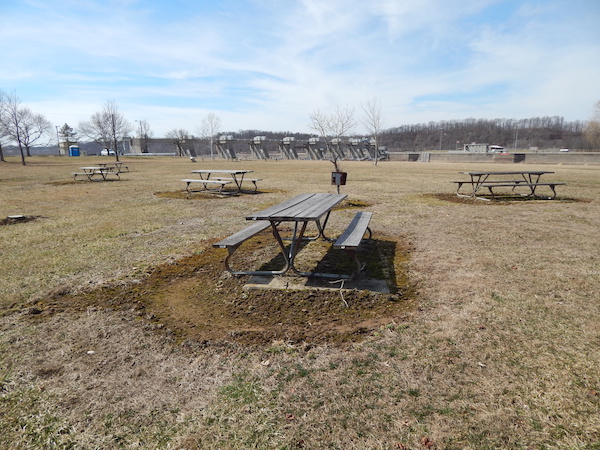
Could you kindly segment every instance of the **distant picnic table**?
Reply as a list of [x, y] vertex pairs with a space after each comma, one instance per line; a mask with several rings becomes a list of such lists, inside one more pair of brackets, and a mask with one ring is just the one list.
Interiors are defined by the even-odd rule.
[[129, 172], [129, 167], [125, 166], [123, 162], [117, 161], [119, 162], [99, 163], [97, 164], [98, 166], [109, 169], [112, 169], [118, 173], [127, 172]]
[[120, 181], [120, 172], [115, 166], [111, 166], [106, 164], [100, 164], [96, 166], [87, 166], [79, 168], [80, 172], [72, 173], [74, 179], [76, 180], [78, 176], [86, 178], [90, 181], [107, 181], [110, 176], [114, 176]]
[[[461, 197], [470, 197], [485, 200], [491, 200], [483, 196], [487, 190], [492, 198], [496, 197], [499, 193], [494, 189], [501, 188], [511, 188], [510, 195], [524, 196], [529, 197], [537, 197], [538, 188], [543, 187], [548, 187], [552, 192], [552, 196], [547, 198], [556, 198], [556, 186], [566, 184], [562, 182], [553, 182], [541, 181], [541, 176], [555, 173], [551, 171], [479, 171], [475, 172], [459, 172], [469, 176], [468, 180], [451, 181], [457, 185], [457, 195]], [[460, 192], [463, 185], [468, 186], [466, 194]]]
[[245, 178], [246, 174], [253, 172], [252, 170], [238, 169], [197, 169], [190, 172], [199, 175], [199, 179], [183, 179], [182, 181], [187, 183], [186, 185], [186, 189], [189, 193], [191, 183], [197, 183], [203, 186], [203, 190], [209, 190], [210, 185], [218, 188], [218, 192], [221, 193], [224, 186], [233, 182], [235, 184], [238, 193], [242, 193], [242, 185], [244, 181], [249, 181], [253, 183], [255, 193], [257, 190], [257, 182], [262, 180], [255, 178]]
[[[295, 259], [302, 241], [320, 239], [331, 240], [325, 236], [325, 229], [332, 209], [346, 198], [346, 194], [313, 193], [311, 194], [302, 194], [261, 211], [247, 215], [246, 220], [254, 222], [252, 225], [214, 244], [213, 247], [228, 248], [228, 255], [225, 260], [225, 269], [235, 275], [281, 275], [291, 271], [297, 275], [347, 279], [352, 278], [362, 270], [362, 266], [356, 255], [356, 251], [360, 245], [366, 232], [371, 238], [371, 231], [368, 224], [373, 213], [367, 212], [358, 212], [343, 234], [334, 243], [332, 247], [348, 251], [356, 265], [356, 269], [350, 274], [303, 272], [297, 269], [295, 265]], [[233, 270], [229, 263], [230, 258], [241, 244], [255, 235], [269, 227], [282, 253], [285, 263], [283, 268], [279, 270], [254, 271], [250, 270]], [[289, 249], [284, 245], [281, 230], [281, 224], [291, 224], [293, 228], [292, 236], [285, 239], [291, 241]], [[317, 230], [315, 235], [306, 238], [305, 233], [308, 223], [315, 223]]]

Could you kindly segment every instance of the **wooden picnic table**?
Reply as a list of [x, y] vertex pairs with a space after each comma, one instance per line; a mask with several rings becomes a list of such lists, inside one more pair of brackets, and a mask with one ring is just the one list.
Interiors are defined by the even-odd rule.
[[[197, 170], [192, 170], [191, 173], [199, 174], [201, 180], [209, 180], [213, 175], [213, 179], [217, 179], [222, 181], [226, 181], [230, 180], [234, 182], [237, 188], [238, 192], [242, 193], [242, 184], [244, 180], [245, 175], [254, 171], [250, 170], [232, 169], [199, 169]], [[254, 178], [253, 182], [256, 188], [256, 182], [261, 180], [255, 179]], [[223, 178], [222, 175], [225, 175], [230, 178]]]
[[106, 181], [109, 175], [115, 175], [119, 180], [120, 178], [119, 172], [112, 167], [103, 166], [102, 164], [97, 166], [87, 166], [78, 168], [83, 172], [73, 173], [73, 178], [77, 180], [77, 176], [82, 176], [86, 177], [90, 181], [94, 181], [94, 179], [98, 179], [98, 181]]
[[[323, 274], [302, 272], [295, 267], [294, 262], [299, 249], [300, 243], [304, 240], [328, 239], [325, 234], [325, 229], [332, 209], [346, 198], [346, 194], [313, 193], [309, 194], [302, 194], [263, 210], [247, 216], [245, 220], [258, 221], [269, 221], [273, 234], [282, 252], [285, 262], [284, 268], [278, 271], [267, 271], [268, 274], [281, 274], [291, 270], [298, 275], [309, 276], [327, 276]], [[280, 233], [280, 224], [293, 224], [293, 231], [289, 248], [287, 252]], [[318, 233], [314, 236], [305, 238], [305, 232], [309, 223], [315, 223]]]
[[[320, 238], [329, 241], [333, 241], [325, 235], [325, 229], [332, 209], [346, 198], [346, 194], [310, 193], [297, 196], [261, 211], [248, 215], [245, 220], [252, 221], [252, 225], [212, 245], [215, 247], [228, 249], [228, 255], [225, 260], [225, 269], [235, 275], [281, 275], [291, 270], [297, 275], [342, 279], [351, 279], [365, 268], [358, 259], [356, 252], [363, 241], [364, 235], [368, 232], [369, 240], [372, 234], [369, 225], [372, 216], [372, 212], [357, 212], [345, 231], [334, 242], [333, 248], [347, 251], [355, 263], [356, 269], [350, 274], [303, 272], [296, 268], [295, 261], [302, 240], [315, 240]], [[280, 249], [285, 262], [283, 269], [255, 271], [251, 270], [234, 270], [230, 267], [229, 260], [240, 245], [245, 241], [270, 227]], [[280, 230], [281, 224], [293, 225], [293, 231], [290, 237], [284, 238], [291, 242], [288, 250], [284, 245]], [[311, 223], [315, 223], [317, 229], [315, 236], [305, 237], [306, 227]]]
[[[543, 175], [555, 173], [551, 171], [481, 171], [473, 172], [468, 171], [459, 173], [470, 176], [469, 180], [452, 181], [457, 185], [457, 195], [461, 197], [471, 197], [486, 200], [490, 199], [481, 196], [481, 191], [487, 189], [492, 197], [496, 196], [493, 189], [505, 187], [511, 188], [511, 194], [516, 195], [532, 197], [536, 197], [536, 190], [541, 186], [549, 186], [553, 194], [552, 198], [556, 197], [555, 186], [566, 184], [561, 182], [542, 182], [540, 180]], [[467, 195], [460, 192], [462, 185], [467, 185], [471, 187], [470, 191]], [[520, 188], [525, 188], [524, 192], [518, 193], [516, 190]]]
[[101, 163], [97, 163], [99, 167], [107, 168], [111, 168], [115, 170], [116, 172], [121, 173], [127, 171], [128, 173], [129, 169], [128, 166], [123, 166], [124, 163], [119, 161], [119, 162], [114, 161], [116, 162]]

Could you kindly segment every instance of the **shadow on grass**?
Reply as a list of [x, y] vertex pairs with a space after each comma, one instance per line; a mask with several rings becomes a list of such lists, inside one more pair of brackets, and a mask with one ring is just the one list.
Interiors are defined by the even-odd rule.
[[[398, 293], [398, 278], [399, 274], [396, 267], [409, 258], [406, 252], [397, 252], [398, 242], [386, 240], [369, 239], [364, 241], [356, 252], [356, 256], [364, 268], [356, 278], [383, 280], [388, 287], [390, 294]], [[301, 244], [296, 257], [295, 268], [302, 272], [309, 272], [333, 274], [350, 275], [357, 269], [356, 262], [347, 250], [334, 249], [330, 242], [319, 240], [317, 241], [305, 241]], [[257, 270], [265, 271], [274, 270], [281, 270], [285, 265], [284, 257], [278, 247], [272, 246], [269, 253], [278, 252], [274, 257], [260, 266]], [[400, 284], [406, 284], [407, 278], [403, 277]], [[290, 246], [286, 245], [285, 249], [289, 254]]]
[[220, 199], [224, 198], [237, 197], [244, 195], [258, 195], [266, 193], [268, 191], [242, 191], [241, 193], [237, 191], [225, 190], [220, 192], [215, 190], [192, 190], [190, 191], [183, 190], [179, 191], [173, 191], [157, 192], [153, 193], [158, 197], [171, 199], [194, 200]]

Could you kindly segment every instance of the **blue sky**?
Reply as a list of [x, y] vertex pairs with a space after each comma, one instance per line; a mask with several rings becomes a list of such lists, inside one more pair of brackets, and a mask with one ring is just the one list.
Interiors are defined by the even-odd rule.
[[524, 118], [538, 116], [562, 116], [569, 120], [588, 120], [600, 95], [600, 0], [245, 0], [0, 0], [0, 90], [17, 93], [24, 104], [59, 126], [65, 123], [75, 127], [113, 99], [129, 121], [146, 120], [157, 137], [177, 127], [198, 135], [198, 127], [207, 113], [214, 113], [222, 120], [222, 132], [246, 129], [307, 132], [311, 111], [331, 112], [338, 106], [355, 108], [357, 119], [362, 113], [361, 106], [370, 99], [380, 99], [385, 126], [470, 118]]

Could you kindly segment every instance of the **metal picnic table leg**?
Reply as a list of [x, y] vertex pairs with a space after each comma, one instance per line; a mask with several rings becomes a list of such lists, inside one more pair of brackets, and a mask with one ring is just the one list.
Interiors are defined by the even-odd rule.
[[320, 220], [316, 220], [316, 225], [319, 231], [319, 234], [315, 239], [322, 237], [324, 240], [331, 241], [332, 239], [326, 237], [324, 231], [328, 221], [331, 211], [329, 211], [326, 215], [324, 220], [322, 224], [321, 224]]
[[[200, 179], [203, 180], [209, 180], [210, 178], [211, 173], [209, 171], [206, 175], [206, 178], [204, 178], [202, 173], [199, 173]], [[207, 183], [202, 183], [204, 190], [208, 190]]]
[[299, 249], [299, 246], [303, 239], [304, 233], [306, 229], [308, 222], [304, 220], [300, 229], [300, 231], [298, 234], [298, 222], [295, 222], [293, 235], [292, 240], [290, 245], [289, 256], [288, 255], [289, 261], [289, 265], [292, 270], [298, 274], [302, 274], [295, 267], [294, 263], [297, 253]]
[[271, 221], [272, 232], [280, 248], [285, 261], [284, 269], [278, 270], [260, 270], [256, 271], [252, 270], [245, 271], [232, 269], [229, 263], [230, 259], [242, 243], [242, 242], [234, 246], [228, 248], [228, 254], [225, 259], [224, 264], [227, 271], [234, 275], [282, 275], [290, 269], [290, 259], [287, 253], [277, 227], [278, 223], [274, 221]]
[[303, 221], [299, 231], [298, 228], [298, 222], [295, 222], [294, 229], [289, 250], [286, 252], [285, 246], [277, 228], [276, 223], [272, 221], [273, 234], [279, 245], [284, 258], [286, 262], [286, 265], [282, 271], [272, 272], [274, 274], [282, 274], [290, 270], [299, 275], [304, 276], [310, 276], [314, 273], [302, 272], [295, 267], [295, 258], [299, 250], [300, 243], [304, 240], [304, 236], [308, 221]]
[[[525, 174], [527, 173], [522, 173], [521, 175], [526, 183], [527, 183], [530, 190], [530, 194], [521, 194], [522, 196], [535, 197], [536, 183], [540, 181], [539, 180], [541, 176], [539, 173], [535, 181], [533, 179], [535, 175], [531, 173]], [[512, 190], [514, 194], [516, 186], [515, 185]]]
[[535, 197], [535, 193], [537, 186], [537, 182], [538, 184], [541, 177], [541, 174], [537, 174], [535, 182], [533, 182], [533, 180], [534, 174], [530, 174], [530, 180], [531, 196], [534, 197]]
[[[289, 257], [289, 261], [291, 270], [298, 275], [305, 276], [337, 277], [337, 275], [331, 274], [323, 274], [308, 272], [302, 272], [295, 267], [295, 258], [299, 249], [299, 246], [303, 239], [304, 235], [308, 222], [309, 221], [303, 221], [299, 233], [297, 233], [298, 222], [295, 223], [294, 232], [290, 248]], [[323, 228], [317, 220], [317, 225], [319, 229], [319, 236], [322, 236], [322, 232]]]
[[[304, 238], [304, 233], [307, 227], [308, 221], [304, 221], [298, 234], [297, 233], [297, 222], [295, 226], [294, 235], [289, 254], [289, 262], [291, 270], [298, 275], [308, 277], [314, 277], [338, 279], [351, 279], [352, 275], [328, 273], [310, 272], [302, 272], [295, 267], [295, 260], [300, 244]], [[328, 213], [322, 226], [319, 221], [315, 221], [319, 230], [319, 235], [314, 238], [310, 238], [310, 240], [316, 240], [319, 236], [328, 241], [332, 241], [333, 239], [326, 238], [324, 234], [324, 230], [329, 214]], [[360, 268], [360, 263], [354, 255], [356, 261], [359, 268]]]
[[487, 179], [489, 175], [478, 175], [477, 177], [477, 181], [475, 181], [474, 188], [474, 197], [476, 197], [477, 192], [478, 192], [482, 185]]
[[237, 187], [238, 191], [238, 193], [241, 193], [242, 191], [242, 187], [243, 179], [245, 174], [243, 173], [239, 174], [241, 175], [239, 182], [235, 173], [232, 173], [232, 178]]
[[[285, 246], [280, 235], [279, 231], [277, 227], [278, 223], [274, 221], [271, 221], [272, 232], [280, 248], [285, 261], [285, 265], [283, 269], [279, 271], [270, 271], [271, 274], [282, 274], [286, 272], [290, 269], [291, 264], [289, 255], [286, 252]], [[291, 254], [291, 249], [290, 252]]]
[[[489, 201], [489, 199], [482, 197], [477, 197], [477, 194], [482, 185], [487, 179], [489, 175], [471, 175], [471, 183], [473, 192], [472, 195], [473, 198], [476, 198]], [[491, 188], [490, 191], [491, 193]]]

